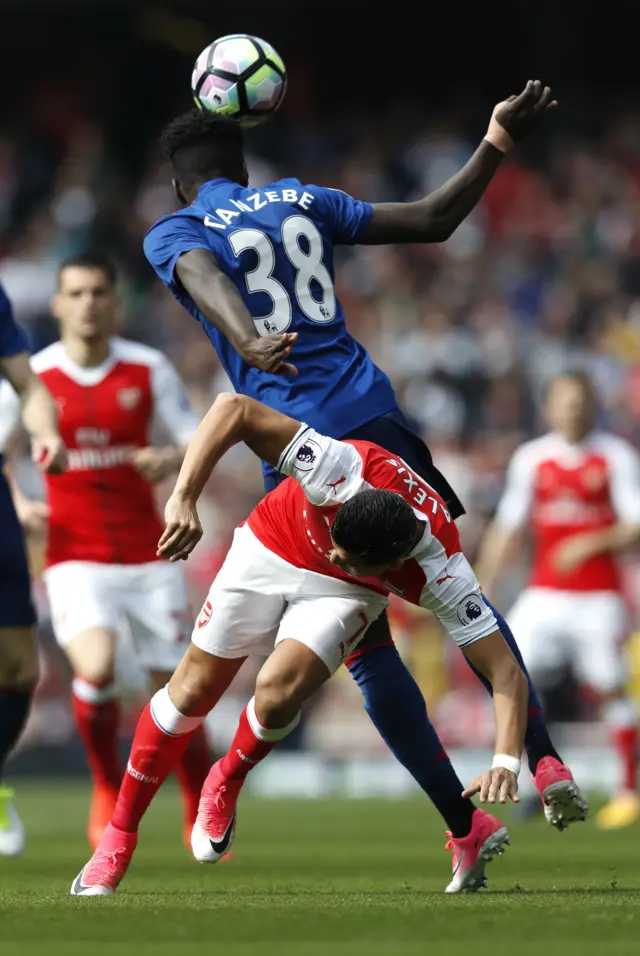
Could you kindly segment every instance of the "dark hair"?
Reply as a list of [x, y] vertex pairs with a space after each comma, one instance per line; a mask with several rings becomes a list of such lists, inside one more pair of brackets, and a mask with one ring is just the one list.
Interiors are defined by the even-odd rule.
[[66, 258], [61, 264], [58, 271], [59, 280], [64, 270], [68, 268], [75, 268], [98, 269], [102, 270], [106, 277], [109, 285], [113, 286], [117, 283], [118, 273], [114, 262], [106, 255], [100, 251], [87, 250], [73, 255]]
[[556, 384], [563, 381], [570, 381], [580, 386], [584, 392], [594, 404], [597, 404], [597, 391], [595, 386], [593, 380], [587, 372], [582, 369], [569, 368], [553, 376], [547, 384], [546, 391], [547, 398]]
[[164, 130], [161, 136], [163, 148], [172, 162], [176, 176], [185, 186], [192, 186], [219, 176], [239, 181], [244, 178], [245, 168], [242, 130], [237, 122], [210, 112], [195, 109], [174, 119]]
[[361, 558], [365, 564], [373, 566], [393, 563], [408, 554], [416, 537], [416, 517], [409, 503], [398, 493], [376, 489], [358, 493], [344, 503], [337, 513], [331, 529], [331, 536], [336, 545], [352, 556]]

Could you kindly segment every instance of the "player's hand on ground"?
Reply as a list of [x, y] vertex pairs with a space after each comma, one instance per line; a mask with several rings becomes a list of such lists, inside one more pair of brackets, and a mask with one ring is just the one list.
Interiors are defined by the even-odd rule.
[[21, 496], [18, 500], [15, 500], [16, 513], [20, 523], [24, 531], [27, 535], [40, 537], [45, 534], [50, 511], [48, 506], [45, 502], [30, 499]]
[[486, 771], [475, 779], [462, 794], [463, 798], [470, 798], [477, 795], [481, 803], [506, 803], [509, 797], [514, 803], [519, 802], [518, 791], [518, 776], [507, 768], [497, 767]]
[[553, 551], [551, 558], [552, 563], [556, 571], [565, 575], [569, 574], [576, 570], [586, 562], [592, 555], [591, 544], [589, 538], [585, 535], [574, 535], [560, 542]]
[[552, 98], [551, 90], [548, 86], [543, 87], [539, 80], [529, 80], [524, 89], [518, 96], [512, 95], [494, 107], [486, 138], [505, 153], [538, 123], [547, 111], [557, 106], [557, 101]]
[[285, 374], [298, 375], [297, 368], [292, 364], [286, 361], [289, 356], [298, 337], [298, 333], [273, 333], [250, 341], [243, 349], [241, 357], [250, 365], [268, 373], [278, 375]]
[[162, 558], [173, 562], [186, 559], [201, 538], [203, 533], [196, 507], [194, 503], [174, 494], [169, 499], [165, 508], [165, 530], [159, 541], [157, 555]]
[[34, 462], [40, 470], [55, 475], [63, 473], [67, 467], [67, 451], [61, 436], [52, 436], [45, 438], [34, 438], [32, 444], [32, 457]]
[[176, 449], [172, 447], [150, 447], [141, 448], [132, 453], [131, 462], [136, 471], [151, 483], [156, 483], [161, 481], [176, 470], [179, 465], [176, 454]]

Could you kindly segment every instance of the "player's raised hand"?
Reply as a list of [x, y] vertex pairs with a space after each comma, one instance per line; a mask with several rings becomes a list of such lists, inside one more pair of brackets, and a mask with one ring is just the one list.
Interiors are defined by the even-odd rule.
[[244, 347], [242, 351], [242, 358], [250, 365], [270, 374], [280, 375], [285, 374], [298, 375], [297, 367], [286, 361], [290, 354], [294, 345], [298, 338], [298, 332], [294, 333], [274, 333], [251, 340]]
[[474, 780], [462, 794], [462, 798], [470, 798], [477, 795], [482, 803], [492, 803], [498, 802], [502, 804], [506, 803], [509, 797], [514, 803], [519, 803], [518, 790], [518, 779], [516, 774], [506, 768], [496, 767], [486, 771]]
[[157, 556], [172, 562], [186, 559], [201, 538], [203, 533], [195, 503], [174, 493], [169, 499], [166, 505], [164, 514], [165, 520], [165, 529], [158, 543]]
[[549, 86], [542, 87], [540, 80], [529, 80], [524, 89], [518, 96], [512, 95], [495, 107], [490, 121], [486, 139], [504, 152], [508, 152], [510, 148], [531, 130], [549, 110], [557, 106], [557, 101], [552, 98], [551, 90]]
[[34, 438], [32, 442], [32, 457], [34, 462], [40, 470], [44, 471], [50, 474], [57, 475], [63, 473], [67, 467], [67, 455], [66, 448], [62, 439], [59, 435], [54, 435], [50, 437], [44, 437]]

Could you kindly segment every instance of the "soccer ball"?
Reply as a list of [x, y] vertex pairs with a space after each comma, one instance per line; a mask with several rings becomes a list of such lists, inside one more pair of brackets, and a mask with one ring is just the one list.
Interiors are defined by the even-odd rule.
[[250, 127], [262, 122], [277, 110], [283, 100], [287, 84], [286, 69], [281, 58], [270, 44], [259, 38], [242, 34], [224, 36], [210, 44], [197, 58], [192, 75], [192, 90], [197, 107], [237, 120], [243, 127]]

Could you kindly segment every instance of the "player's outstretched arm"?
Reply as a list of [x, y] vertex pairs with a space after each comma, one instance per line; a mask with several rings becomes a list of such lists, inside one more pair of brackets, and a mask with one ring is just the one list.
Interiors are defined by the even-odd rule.
[[298, 374], [295, 366], [286, 361], [298, 337], [297, 333], [275, 333], [264, 336], [259, 335], [252, 317], [235, 285], [220, 269], [213, 253], [202, 248], [194, 248], [183, 254], [176, 263], [176, 272], [180, 281], [206, 319], [223, 333], [240, 357], [251, 366], [271, 374]]
[[171, 561], [183, 560], [188, 556], [203, 535], [197, 512], [197, 502], [207, 481], [216, 465], [228, 449], [244, 441], [259, 458], [276, 466], [282, 454], [300, 429], [300, 423], [246, 396], [235, 394], [220, 394], [200, 424], [187, 450], [174, 491], [165, 508], [165, 531], [159, 542], [157, 555]]
[[495, 755], [492, 768], [473, 781], [462, 795], [468, 797], [478, 794], [482, 802], [505, 802], [509, 797], [517, 803], [517, 783], [527, 721], [528, 697], [528, 681], [499, 630], [462, 648], [467, 660], [492, 684], [494, 712], [496, 725]]
[[33, 459], [40, 468], [53, 474], [59, 474], [66, 469], [66, 450], [59, 432], [57, 410], [51, 395], [32, 370], [27, 351], [8, 357], [0, 358], [0, 368], [19, 396], [24, 427], [33, 439]]
[[359, 239], [362, 244], [408, 243], [419, 242], [441, 242], [447, 240], [478, 203], [506, 154], [511, 150], [516, 142], [529, 132], [556, 103], [551, 97], [551, 90], [537, 81], [529, 81], [520, 96], [512, 96], [495, 107], [484, 139], [467, 164], [455, 175], [431, 194], [416, 202], [374, 204], [372, 216], [368, 226]]

